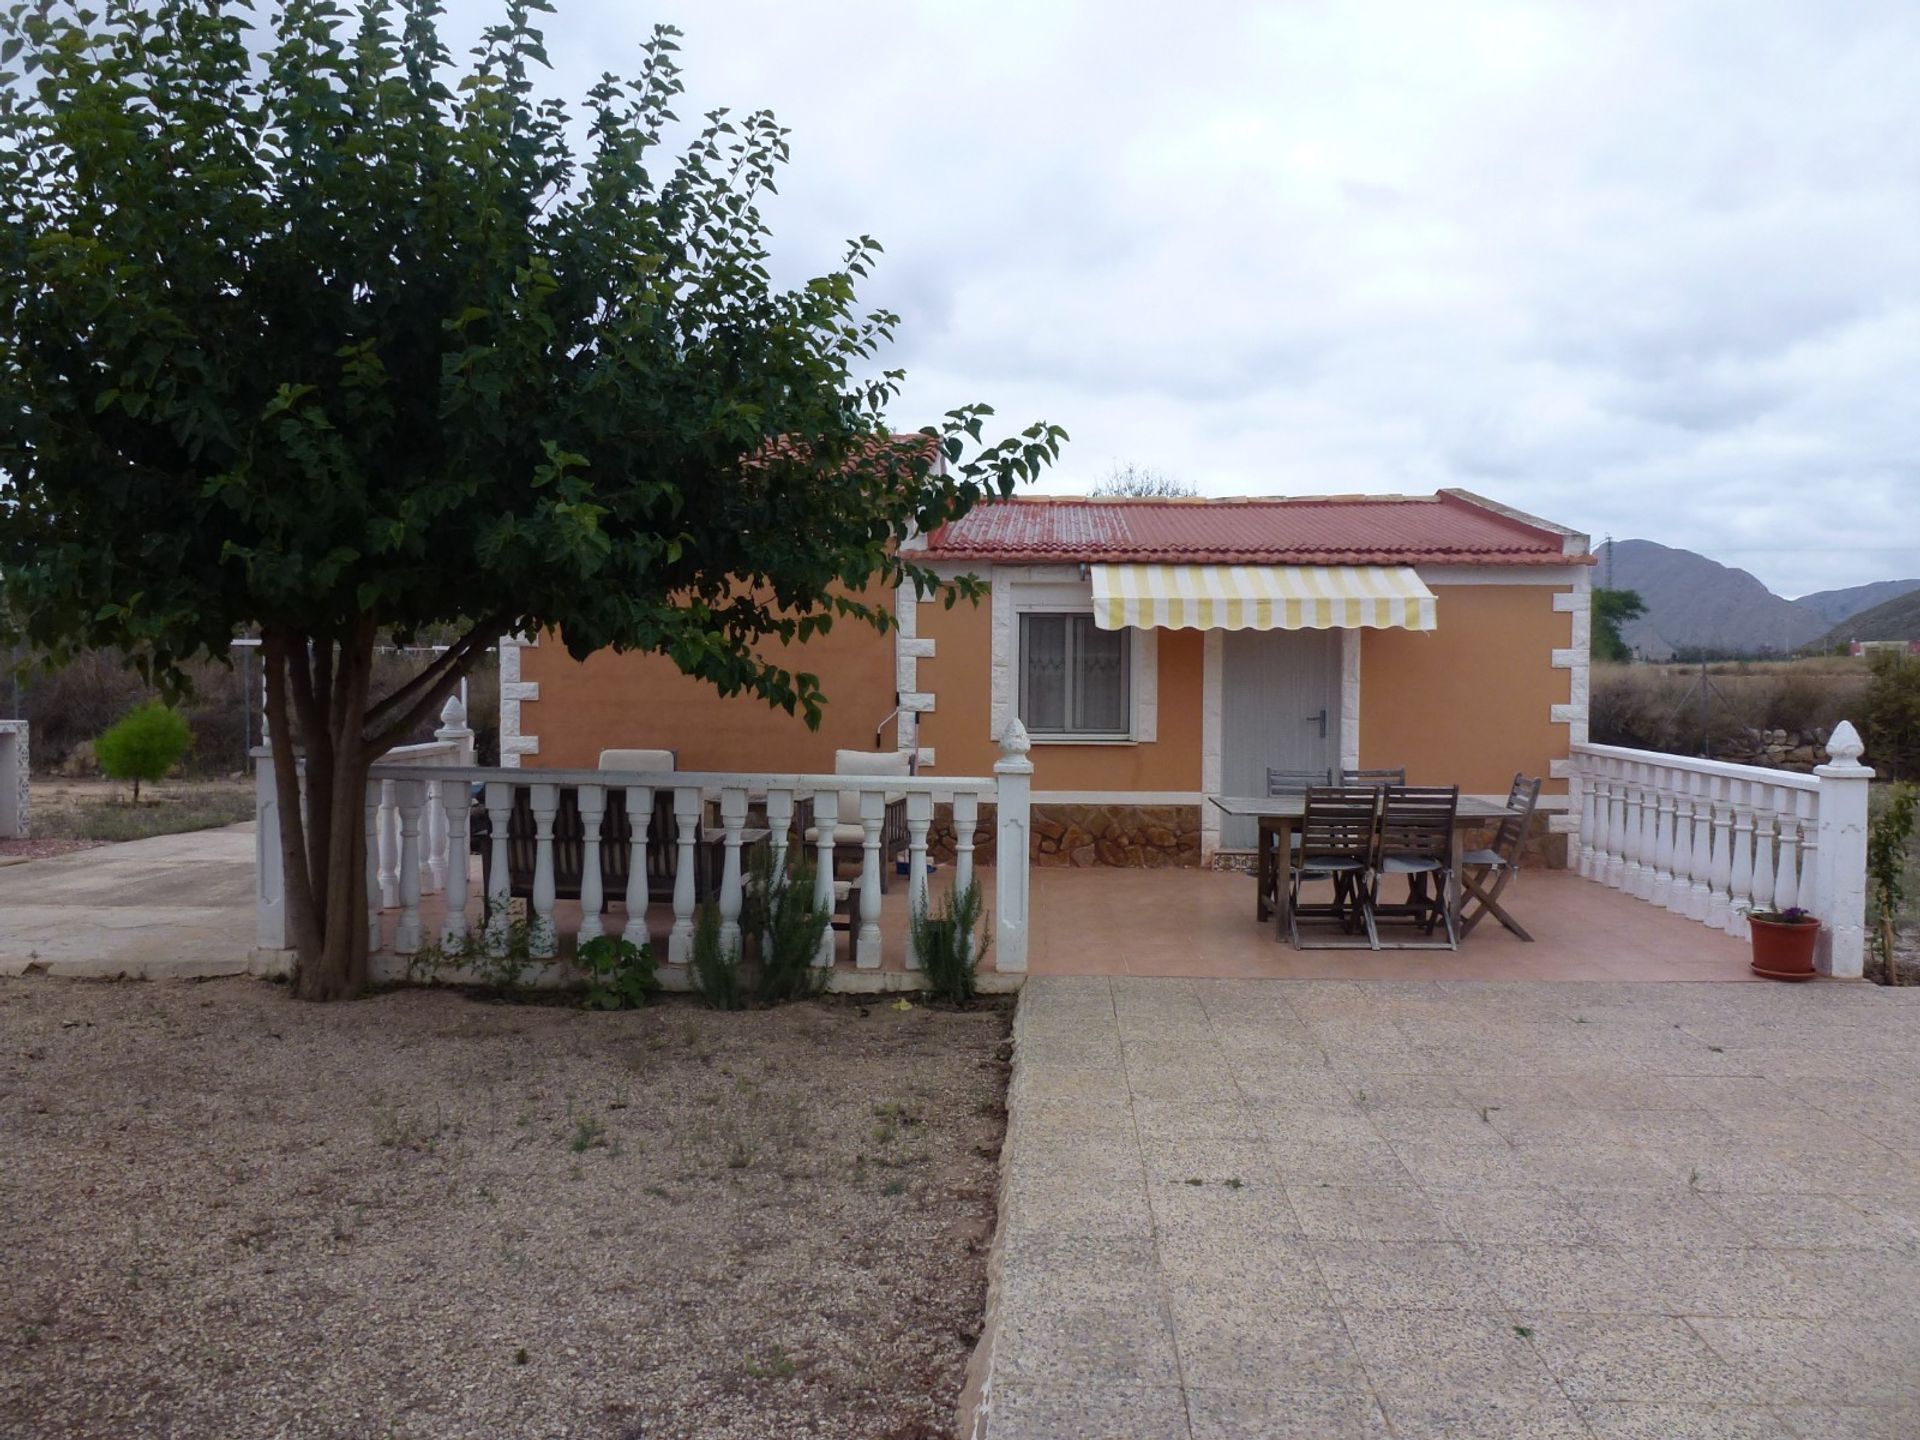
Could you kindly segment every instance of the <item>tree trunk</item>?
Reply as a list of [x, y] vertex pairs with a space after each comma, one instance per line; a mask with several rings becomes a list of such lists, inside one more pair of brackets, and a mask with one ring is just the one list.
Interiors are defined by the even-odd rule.
[[377, 624], [371, 615], [359, 617], [343, 637], [319, 637], [284, 627], [263, 628], [267, 720], [275, 756], [275, 778], [288, 923], [297, 957], [295, 991], [302, 1000], [332, 1000], [356, 997], [368, 984], [369, 938], [365, 806], [371, 766], [443, 703], [469, 668], [487, 632], [499, 633], [497, 621], [484, 621], [419, 675], [376, 703], [369, 694]]

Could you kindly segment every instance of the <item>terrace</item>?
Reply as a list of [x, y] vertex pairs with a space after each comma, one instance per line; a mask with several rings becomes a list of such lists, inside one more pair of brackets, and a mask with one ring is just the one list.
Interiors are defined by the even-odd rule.
[[[601, 933], [632, 935], [630, 913], [641, 912], [666, 986], [686, 987], [695, 906], [711, 901], [736, 935], [749, 847], [759, 835], [780, 851], [803, 842], [794, 816], [815, 805], [821, 835], [830, 834], [844, 795], [858, 792], [861, 862], [834, 903], [838, 922], [819, 958], [828, 990], [869, 993], [919, 987], [907, 920], [916, 894], [935, 900], [955, 883], [978, 878], [993, 930], [981, 988], [1011, 990], [1028, 974], [1304, 979], [1658, 981], [1747, 979], [1746, 910], [1800, 904], [1826, 920], [1822, 972], [1845, 978], [1861, 973], [1866, 771], [1849, 727], [1833, 738], [1833, 762], [1811, 776], [1581, 744], [1568, 764], [1570, 806], [1554, 823], [1568, 834], [1569, 869], [1526, 869], [1506, 897], [1535, 938], [1528, 944], [1489, 922], [1452, 951], [1294, 951], [1255, 918], [1252, 878], [1228, 870], [1076, 868], [978, 863], [1027, 854], [1029, 764], [1016, 737], [990, 777], [882, 777], [492, 770], [472, 766], [462, 718], [451, 713], [438, 739], [377, 766], [368, 799], [370, 928], [376, 978], [401, 978], [412, 958], [437, 944], [452, 949], [519, 905], [545, 938], [546, 980], [565, 978], [559, 962], [574, 942]], [[629, 880], [602, 883], [601, 829], [615, 795], [648, 821], [637, 843], [678, 853], [670, 898]], [[270, 755], [261, 756], [257, 945], [268, 957], [285, 954]], [[519, 791], [529, 798], [535, 825], [532, 893], [516, 902], [507, 879], [506, 820]], [[881, 888], [883, 814], [892, 802], [906, 811], [900, 882]], [[557, 895], [558, 854], [570, 843], [596, 859], [580, 864], [579, 899]], [[489, 867], [469, 840], [475, 785], [493, 825]], [[589, 825], [583, 837], [555, 840], [555, 820], [565, 791]], [[671, 792], [673, 826], [662, 827], [653, 797]], [[952, 858], [934, 862], [934, 837], [951, 835]], [[706, 890], [696, 890], [696, 851], [708, 856]]]

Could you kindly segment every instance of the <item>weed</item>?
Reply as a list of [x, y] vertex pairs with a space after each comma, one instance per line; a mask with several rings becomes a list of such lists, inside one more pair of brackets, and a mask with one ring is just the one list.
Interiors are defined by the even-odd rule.
[[1512, 1328], [1516, 1336], [1523, 1339], [1532, 1339], [1534, 1332], [1531, 1327], [1516, 1324]]
[[1688, 1181], [1689, 1190], [1697, 1191], [1699, 1187], [1701, 1177], [1700, 1172], [1697, 1167], [1691, 1167], [1689, 1172]]
[[775, 1345], [763, 1360], [750, 1361], [746, 1368], [749, 1377], [760, 1380], [792, 1378], [797, 1372], [797, 1364], [779, 1345]]
[[551, 924], [542, 920], [511, 919], [503, 912], [490, 911], [481, 928], [449, 944], [427, 944], [407, 961], [407, 981], [418, 984], [438, 982], [450, 971], [467, 971], [482, 985], [510, 997], [522, 993], [526, 973], [547, 963], [540, 955], [551, 955], [554, 949]]
[[1497, 1108], [1490, 1105], [1483, 1105], [1479, 1107], [1480, 1117], [1484, 1123], [1490, 1124], [1490, 1116], [1493, 1109]]
[[905, 1193], [907, 1186], [904, 1180], [896, 1178], [888, 1181], [883, 1185], [880, 1192], [883, 1196], [894, 1197]]
[[642, 1188], [644, 1193], [655, 1198], [666, 1200], [672, 1198], [665, 1187], [658, 1184], [649, 1184]]
[[720, 913], [713, 904], [700, 906], [696, 920], [690, 968], [695, 989], [710, 1007], [719, 1010], [736, 1010], [744, 1007], [745, 997], [738, 946], [722, 946]]
[[1203, 1186], [1205, 1182], [1201, 1177], [1188, 1177], [1185, 1182], [1188, 1186], [1198, 1187]]
[[1236, 1191], [1242, 1188], [1244, 1183], [1240, 1177], [1234, 1176], [1226, 1179], [1223, 1183], [1228, 1189]]
[[917, 903], [909, 916], [910, 942], [926, 978], [930, 993], [937, 1000], [958, 1004], [971, 999], [975, 992], [977, 967], [989, 947], [979, 884], [971, 881], [963, 891], [949, 891], [934, 909]]
[[1710, 1045], [1706, 1048], [1712, 1053], [1720, 1054], [1725, 1052], [1724, 1047], [1717, 1045]]
[[622, 937], [600, 935], [579, 946], [573, 961], [586, 980], [582, 1002], [590, 1009], [615, 1010], [639, 1008], [645, 1004], [648, 994], [658, 986], [656, 960], [647, 944], [636, 945]]
[[518, 1366], [524, 1366], [530, 1363], [530, 1356], [527, 1348], [521, 1347], [514, 1352], [514, 1364]]
[[726, 1161], [727, 1167], [732, 1170], [742, 1170], [750, 1168], [757, 1156], [757, 1149], [744, 1136], [735, 1136], [729, 1145]]
[[605, 1124], [595, 1117], [583, 1115], [577, 1118], [569, 1146], [572, 1153], [581, 1154], [591, 1149], [608, 1148]]
[[753, 853], [742, 916], [743, 931], [752, 938], [758, 950], [755, 986], [756, 998], [767, 1004], [809, 998], [822, 988], [829, 971], [816, 963], [831, 920], [831, 902], [823, 908], [815, 898], [816, 869], [798, 849], [789, 851], [785, 867], [777, 866], [770, 848], [761, 846]]

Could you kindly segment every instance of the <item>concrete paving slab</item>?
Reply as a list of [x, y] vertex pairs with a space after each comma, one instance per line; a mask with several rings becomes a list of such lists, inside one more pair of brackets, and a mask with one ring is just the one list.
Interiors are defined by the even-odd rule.
[[1468, 1437], [1478, 1440], [1883, 1440], [1920, 1435], [1920, 1130], [1902, 1121], [1920, 1112], [1920, 993], [1838, 985], [1801, 987], [1362, 981], [1039, 977], [1023, 991], [978, 1440], [1086, 1437]]
[[123, 843], [39, 859], [0, 871], [0, 974], [19, 974], [39, 967], [54, 975], [78, 978], [187, 978], [248, 973], [254, 944], [254, 824], [245, 824]]

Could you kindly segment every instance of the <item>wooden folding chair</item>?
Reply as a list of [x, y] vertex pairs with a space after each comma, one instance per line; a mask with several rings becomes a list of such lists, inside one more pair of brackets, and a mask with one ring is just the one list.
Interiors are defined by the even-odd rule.
[[1466, 852], [1461, 858], [1461, 884], [1464, 896], [1458, 933], [1463, 939], [1489, 913], [1521, 941], [1532, 942], [1532, 936], [1498, 903], [1498, 898], [1519, 868], [1521, 854], [1541, 790], [1542, 780], [1515, 774], [1507, 799], [1508, 815], [1501, 820], [1489, 847]]
[[[1379, 948], [1368, 898], [1367, 877], [1375, 857], [1379, 793], [1369, 788], [1315, 787], [1307, 792], [1300, 828], [1300, 848], [1290, 859], [1289, 937], [1295, 948]], [[1336, 919], [1349, 940], [1320, 940], [1310, 945], [1302, 941], [1299, 922], [1302, 917]], [[1304, 904], [1300, 893], [1304, 880], [1328, 879], [1335, 885], [1331, 903]], [[1356, 937], [1359, 928], [1365, 928], [1365, 942]]]
[[[1333, 784], [1331, 768], [1301, 770], [1268, 767], [1266, 771], [1266, 794], [1268, 798], [1290, 795], [1302, 796], [1315, 787], [1325, 788]], [[1271, 866], [1260, 873], [1272, 875], [1274, 885], [1286, 884], [1286, 864], [1276, 857]], [[1297, 828], [1290, 833], [1290, 850], [1297, 855], [1301, 836]], [[1270, 906], [1277, 901], [1277, 895], [1270, 892], [1264, 897]]]
[[[1367, 905], [1376, 922], [1381, 919], [1410, 921], [1430, 938], [1437, 927], [1444, 927], [1445, 941], [1402, 942], [1393, 948], [1458, 948], [1454, 920], [1448, 900], [1452, 867], [1452, 833], [1458, 802], [1458, 787], [1387, 786], [1382, 793], [1378, 860], [1374, 868]], [[1379, 899], [1380, 880], [1387, 875], [1407, 876], [1409, 891], [1406, 902], [1383, 905]]]

